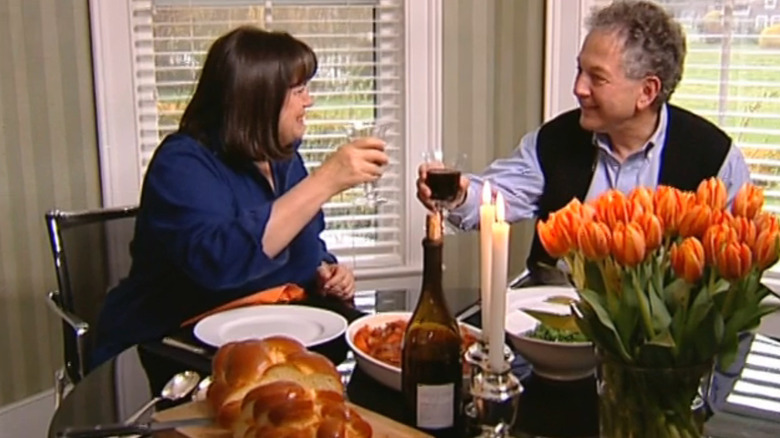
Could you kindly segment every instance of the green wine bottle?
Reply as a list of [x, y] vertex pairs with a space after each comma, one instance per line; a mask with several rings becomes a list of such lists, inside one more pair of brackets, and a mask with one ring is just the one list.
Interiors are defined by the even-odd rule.
[[443, 293], [442, 280], [442, 227], [440, 214], [429, 214], [427, 218], [426, 236], [423, 241], [424, 257], [424, 267], [421, 292], [418, 303], [408, 325], [404, 338], [402, 350], [402, 388], [408, 420], [412, 425], [437, 437], [457, 437], [458, 421], [460, 415], [463, 378], [460, 333], [457, 322], [449, 310]]

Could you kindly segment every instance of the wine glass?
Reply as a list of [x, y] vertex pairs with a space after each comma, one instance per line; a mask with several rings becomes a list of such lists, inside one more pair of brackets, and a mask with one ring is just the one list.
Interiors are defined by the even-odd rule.
[[[378, 120], [370, 121], [355, 120], [347, 123], [344, 128], [344, 132], [348, 142], [351, 142], [362, 137], [376, 137], [388, 143], [388, 134], [390, 131], [390, 123], [386, 121], [382, 121]], [[370, 207], [374, 207], [386, 203], [387, 199], [381, 196], [378, 190], [376, 181], [372, 181], [363, 183], [363, 195], [354, 201], [359, 205], [365, 205]]]
[[435, 210], [441, 214], [445, 233], [450, 234], [455, 233], [452, 229], [446, 225], [446, 217], [450, 208], [452, 208], [460, 189], [461, 170], [465, 164], [466, 160], [466, 153], [455, 153], [445, 160], [443, 153], [440, 149], [434, 149], [424, 152], [424, 161], [429, 165], [426, 172], [425, 182], [431, 191], [431, 201], [433, 202]]

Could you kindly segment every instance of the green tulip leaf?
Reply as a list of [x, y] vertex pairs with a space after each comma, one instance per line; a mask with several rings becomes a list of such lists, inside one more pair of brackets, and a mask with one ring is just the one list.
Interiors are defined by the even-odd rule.
[[606, 329], [598, 322], [598, 318], [588, 303], [584, 301], [580, 301], [574, 306], [576, 310], [575, 314], [577, 315], [576, 320], [580, 328], [584, 335], [605, 352], [615, 357], [621, 357], [620, 351], [619, 340], [612, 336], [610, 331]]
[[668, 307], [671, 309], [686, 308], [690, 295], [691, 285], [684, 280], [680, 278], [674, 280], [663, 289], [664, 300], [666, 301]]
[[701, 288], [696, 295], [690, 309], [686, 323], [685, 331], [690, 334], [693, 331], [698, 327], [700, 327], [701, 323], [713, 308], [713, 303], [712, 298], [705, 288]]
[[665, 302], [661, 299], [660, 295], [652, 284], [649, 284], [649, 294], [650, 311], [653, 323], [653, 328], [656, 333], [663, 331], [667, 331], [672, 320], [671, 316], [666, 306]]
[[714, 286], [709, 292], [711, 296], [714, 296], [722, 293], [728, 291], [731, 286], [731, 284], [726, 280], [721, 278], [716, 282]]
[[664, 330], [656, 335], [655, 337], [648, 342], [648, 344], [660, 347], [669, 348], [676, 348], [676, 343], [670, 331], [668, 330]]
[[631, 357], [625, 347], [610, 316], [604, 307], [598, 294], [592, 290], [584, 289], [579, 292], [581, 297], [585, 300], [594, 312], [602, 326], [606, 327], [614, 336], [617, 345], [617, 350], [620, 356], [629, 361]]
[[584, 274], [587, 279], [587, 288], [597, 292], [606, 293], [607, 288], [602, 277], [601, 272], [598, 266], [597, 262], [592, 261], [588, 260], [584, 260], [583, 264], [583, 268]]

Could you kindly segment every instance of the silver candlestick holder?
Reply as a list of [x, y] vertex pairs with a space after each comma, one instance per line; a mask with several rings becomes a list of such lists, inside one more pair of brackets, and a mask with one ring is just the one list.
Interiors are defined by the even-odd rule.
[[511, 364], [514, 359], [514, 355], [508, 347], [504, 345], [504, 359], [501, 369], [495, 370], [489, 366], [488, 357], [488, 345], [481, 341], [473, 343], [463, 357], [470, 366], [470, 374], [469, 391], [472, 398], [465, 408], [465, 412], [474, 426], [480, 431], [480, 438], [499, 438], [508, 437], [511, 429], [515, 422], [519, 400], [523, 388], [519, 380], [511, 371]]
[[[468, 384], [474, 379], [476, 373], [481, 372], [481, 369], [487, 364], [488, 356], [488, 345], [481, 339], [476, 340], [478, 341], [473, 342], [464, 354], [464, 361], [468, 364], [470, 372]], [[509, 354], [513, 354], [510, 350]]]

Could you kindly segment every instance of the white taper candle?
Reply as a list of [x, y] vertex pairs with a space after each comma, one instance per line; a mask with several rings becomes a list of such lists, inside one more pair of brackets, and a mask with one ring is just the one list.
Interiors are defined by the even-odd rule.
[[[504, 358], [505, 323], [508, 256], [509, 224], [504, 221], [504, 201], [501, 192], [497, 193], [495, 206], [496, 220], [492, 228], [492, 257], [490, 309], [489, 314], [490, 318], [487, 324], [489, 335], [489, 352], [488, 359], [489, 367], [495, 372], [501, 372], [505, 366]], [[483, 321], [483, 327], [487, 326]]]
[[491, 288], [492, 262], [492, 230], [495, 219], [495, 208], [492, 202], [492, 194], [489, 182], [485, 181], [482, 192], [482, 202], [480, 208], [480, 288], [482, 329], [482, 335], [483, 341], [487, 343], [489, 339], [489, 330], [487, 330], [487, 323], [490, 319], [489, 317]]

